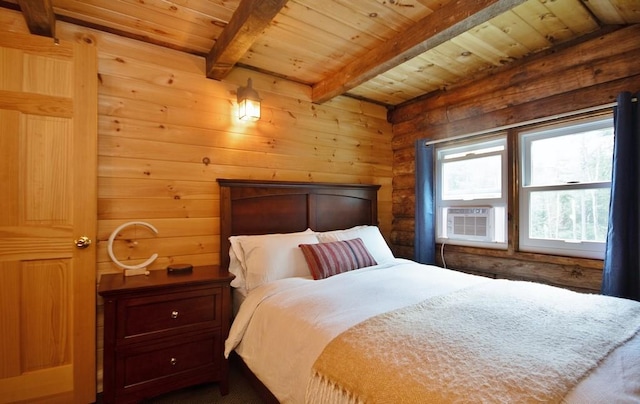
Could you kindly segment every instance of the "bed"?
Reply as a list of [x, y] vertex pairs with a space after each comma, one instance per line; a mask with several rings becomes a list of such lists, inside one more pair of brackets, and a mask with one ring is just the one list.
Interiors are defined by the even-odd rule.
[[267, 402], [297, 403], [426, 402], [505, 402], [640, 403], [640, 302], [578, 293], [537, 283], [489, 279], [394, 257], [377, 226], [377, 186], [237, 180], [221, 180], [221, 252], [221, 260], [234, 274], [234, 319], [225, 347], [225, 354], [241, 361]]

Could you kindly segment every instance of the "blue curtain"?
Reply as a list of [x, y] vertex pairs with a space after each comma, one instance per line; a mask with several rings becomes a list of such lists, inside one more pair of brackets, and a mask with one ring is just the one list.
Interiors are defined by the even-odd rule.
[[640, 216], [637, 212], [640, 208], [640, 109], [638, 100], [633, 100], [633, 95], [628, 92], [620, 93], [617, 99], [617, 105], [614, 109], [614, 123], [615, 133], [609, 221], [604, 262], [603, 278], [601, 292], [608, 295], [632, 299], [640, 301]]
[[424, 139], [417, 141], [415, 146], [416, 150], [415, 154], [416, 158], [415, 163], [416, 184], [415, 195], [415, 230], [414, 253], [414, 261], [425, 264], [435, 264], [435, 222], [433, 174], [434, 164], [434, 145], [426, 146]]

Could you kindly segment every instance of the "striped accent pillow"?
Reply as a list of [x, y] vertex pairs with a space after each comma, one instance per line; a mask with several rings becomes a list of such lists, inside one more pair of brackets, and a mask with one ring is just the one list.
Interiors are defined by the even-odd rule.
[[312, 274], [315, 280], [323, 279], [337, 274], [359, 268], [377, 265], [375, 260], [368, 251], [360, 238], [347, 240], [314, 244], [299, 244], [301, 249]]

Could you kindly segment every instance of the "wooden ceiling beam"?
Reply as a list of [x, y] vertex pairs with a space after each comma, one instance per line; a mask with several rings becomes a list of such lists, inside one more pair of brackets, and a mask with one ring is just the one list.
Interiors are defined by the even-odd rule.
[[31, 33], [37, 35], [55, 38], [55, 16], [51, 0], [17, 0], [18, 3]]
[[503, 13], [524, 2], [525, 0], [454, 0], [425, 17], [405, 31], [388, 40], [380, 46], [372, 49], [325, 79], [315, 84], [312, 90], [312, 101], [316, 103], [322, 103], [351, 89], [449, 40], [490, 19]]
[[219, 80], [225, 77], [241, 57], [246, 53], [257, 38], [286, 4], [288, 0], [242, 0], [229, 22], [206, 57], [206, 77]]

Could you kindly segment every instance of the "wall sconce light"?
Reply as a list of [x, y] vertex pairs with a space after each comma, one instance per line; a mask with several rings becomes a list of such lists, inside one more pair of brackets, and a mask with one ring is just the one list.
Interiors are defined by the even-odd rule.
[[256, 121], [260, 119], [260, 99], [258, 93], [252, 87], [252, 81], [249, 77], [246, 87], [239, 87], [237, 91], [238, 113], [239, 119], [245, 121]]

